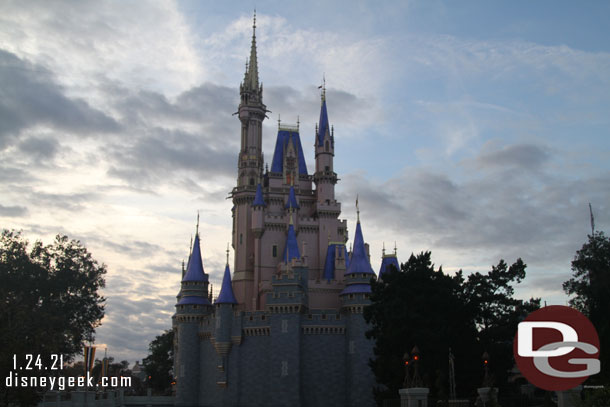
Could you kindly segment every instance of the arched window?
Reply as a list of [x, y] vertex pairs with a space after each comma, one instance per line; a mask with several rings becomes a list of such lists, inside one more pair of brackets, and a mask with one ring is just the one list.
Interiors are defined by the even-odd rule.
[[325, 152], [329, 152], [329, 142], [328, 139], [325, 143]]

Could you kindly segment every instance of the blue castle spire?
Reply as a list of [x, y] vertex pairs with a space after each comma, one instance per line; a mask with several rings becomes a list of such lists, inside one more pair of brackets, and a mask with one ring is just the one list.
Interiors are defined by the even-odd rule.
[[320, 114], [319, 124], [317, 137], [318, 145], [323, 147], [324, 143], [324, 138], [326, 134], [329, 130], [329, 125], [327, 109], [326, 104], [325, 93], [325, 89], [322, 98], [322, 102]]
[[265, 207], [266, 205], [263, 197], [262, 188], [260, 183], [258, 183], [255, 198], [252, 204], [253, 207], [261, 206]]
[[237, 304], [236, 298], [235, 298], [232, 286], [231, 278], [231, 274], [228, 262], [226, 265], [220, 292], [214, 304]]
[[194, 240], [193, 245], [186, 272], [182, 280], [184, 282], [190, 281], [194, 281], [207, 282], [209, 277], [205, 274], [202, 263], [202, 259], [200, 247], [200, 241], [198, 233], [197, 233]]
[[353, 274], [370, 274], [374, 276], [375, 274], [370, 264], [366, 251], [360, 222], [358, 221], [355, 234], [353, 248], [348, 269], [347, 267], [346, 275]]
[[300, 254], [297, 241], [293, 223], [292, 220], [292, 212], [290, 215], [290, 222], [287, 235], [286, 245], [284, 251], [283, 258], [285, 263], [289, 263], [292, 259], [297, 258], [295, 259], [300, 259]]
[[200, 246], [200, 240], [198, 232], [199, 220], [198, 214], [197, 223], [197, 229], [193, 243], [186, 271], [182, 279], [181, 290], [178, 296], [179, 300], [178, 305], [210, 305], [208, 297], [208, 275], [204, 272]]
[[291, 185], [289, 192], [289, 196], [285, 206], [286, 209], [300, 209], [300, 206], [297, 200], [293, 185]]

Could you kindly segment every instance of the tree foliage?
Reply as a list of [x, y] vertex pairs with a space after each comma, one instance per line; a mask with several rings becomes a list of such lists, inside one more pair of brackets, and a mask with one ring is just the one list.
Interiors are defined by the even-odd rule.
[[[18, 232], [4, 230], [0, 237], [0, 329], [0, 342], [3, 348], [0, 357], [0, 368], [6, 372], [12, 370], [12, 358], [14, 353], [23, 360], [23, 354], [35, 354], [48, 359], [50, 354], [64, 354], [64, 361], [69, 361], [72, 356], [80, 352], [85, 341], [92, 341], [95, 330], [104, 314], [104, 299], [97, 290], [104, 287], [105, 266], [98, 264], [84, 246], [76, 240], [69, 240], [67, 236], [58, 235], [52, 244], [45, 245], [37, 240], [29, 250], [29, 244]], [[12, 393], [3, 388], [5, 402], [10, 398]], [[25, 399], [20, 399], [22, 405]]]
[[167, 330], [162, 334], [157, 336], [149, 345], [149, 355], [143, 360], [143, 364], [146, 371], [147, 377], [150, 377], [147, 382], [155, 391], [166, 393], [171, 392], [171, 383], [173, 379], [172, 371], [174, 354], [173, 353], [173, 346], [174, 330]]
[[[377, 395], [378, 400], [385, 398], [395, 398], [398, 394], [398, 389], [403, 387], [404, 369], [402, 355], [406, 352], [410, 353], [416, 344], [421, 354], [420, 365], [420, 374], [425, 384], [431, 387], [434, 395], [442, 395], [447, 381], [447, 366], [450, 347], [458, 362], [459, 372], [458, 377], [463, 378], [467, 376], [471, 365], [468, 360], [477, 354], [475, 339], [475, 326], [469, 315], [466, 302], [461, 298], [463, 278], [460, 273], [454, 276], [445, 275], [441, 269], [435, 270], [431, 260], [431, 252], [423, 252], [416, 256], [411, 255], [408, 261], [403, 264], [400, 271], [394, 269], [384, 273], [383, 280], [372, 284], [371, 305], [365, 308], [364, 313], [365, 320], [371, 324], [371, 329], [366, 335], [376, 341], [374, 350], [376, 357], [371, 363], [378, 382], [384, 386], [386, 390]], [[470, 387], [464, 380], [459, 385]]]
[[588, 236], [588, 240], [576, 254], [572, 263], [572, 278], [563, 283], [563, 289], [569, 295], [573, 296], [570, 300], [570, 304], [588, 317], [596, 328], [600, 337], [600, 357], [602, 369], [600, 379], [610, 380], [610, 371], [607, 367], [610, 363], [610, 321], [607, 316], [610, 311], [610, 239], [603, 232], [599, 231]]
[[473, 395], [476, 388], [481, 386], [483, 378], [482, 353], [487, 351], [491, 358], [490, 368], [496, 380], [495, 385], [506, 382], [506, 373], [512, 365], [512, 341], [519, 321], [531, 311], [539, 307], [539, 298], [525, 302], [513, 298], [513, 284], [524, 280], [526, 266], [520, 258], [510, 267], [502, 260], [486, 274], [474, 273], [465, 280], [461, 271], [453, 275], [444, 274], [441, 267], [435, 271], [430, 252], [422, 252], [401, 265], [401, 270], [391, 270], [385, 273], [382, 280], [372, 283], [371, 305], [365, 308], [364, 317], [371, 326], [367, 336], [375, 340], [375, 359], [370, 362], [382, 390], [377, 399], [396, 398], [399, 388], [403, 388], [404, 367], [402, 357], [416, 345], [420, 352], [419, 370], [426, 387], [430, 387], [432, 396], [443, 398], [448, 396], [448, 365], [450, 349], [454, 357], [457, 394], [465, 397]]

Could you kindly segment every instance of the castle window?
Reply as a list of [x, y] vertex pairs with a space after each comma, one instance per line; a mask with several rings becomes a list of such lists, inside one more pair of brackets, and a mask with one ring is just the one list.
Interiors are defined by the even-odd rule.
[[265, 320], [266, 319], [265, 315], [261, 315], [261, 320]]
[[288, 375], [288, 362], [286, 361], [282, 361], [281, 366], [281, 376], [284, 377]]
[[330, 170], [329, 166], [325, 166], [325, 171], [327, 172], [331, 171]]
[[341, 319], [341, 315], [340, 314], [336, 314], [335, 317], [336, 320], [340, 320]]
[[281, 332], [283, 333], [287, 333], [288, 331], [288, 321], [285, 319], [283, 319], [281, 325]]
[[240, 233], [240, 237], [239, 240], [240, 246], [243, 242], [243, 234]]
[[325, 152], [329, 152], [329, 143], [327, 140], [325, 143]]
[[278, 253], [278, 247], [277, 245], [273, 245], [272, 248], [272, 257], [275, 258], [277, 257]]
[[327, 318], [326, 314], [322, 314], [322, 320], [326, 320]]
[[254, 178], [250, 178], [249, 181], [249, 185], [252, 186], [254, 185]]
[[349, 352], [350, 354], [354, 354], [355, 352], [355, 344], [353, 340], [350, 340], [349, 343]]

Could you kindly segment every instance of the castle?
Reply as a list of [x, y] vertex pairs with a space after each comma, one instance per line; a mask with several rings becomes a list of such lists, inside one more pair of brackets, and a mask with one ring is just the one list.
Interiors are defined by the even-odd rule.
[[[373, 345], [365, 336], [367, 326], [362, 316], [363, 307], [369, 303], [370, 280], [375, 278], [358, 215], [351, 253], [345, 248], [348, 239], [347, 220], [340, 220], [341, 205], [335, 198], [335, 186], [338, 180], [332, 164], [335, 152], [334, 129], [329, 125], [325, 87], [322, 91], [320, 118], [315, 132], [315, 173], [308, 173], [298, 126], [279, 125], [276, 142], [270, 169], [265, 164], [262, 149], [262, 126], [267, 110], [263, 102], [263, 85], [259, 83], [256, 41], [256, 25], [254, 20], [250, 57], [240, 89], [239, 119], [241, 124], [241, 147], [239, 152], [237, 184], [232, 191], [232, 246], [234, 250], [233, 275], [227, 262], [220, 292], [214, 303], [208, 288], [208, 276], [203, 269], [199, 234], [196, 233], [187, 267], [183, 269], [181, 286], [173, 318], [176, 391], [176, 406], [373, 406], [374, 377], [368, 365]], [[398, 266], [395, 252], [383, 256], [380, 275], [390, 263]]]

